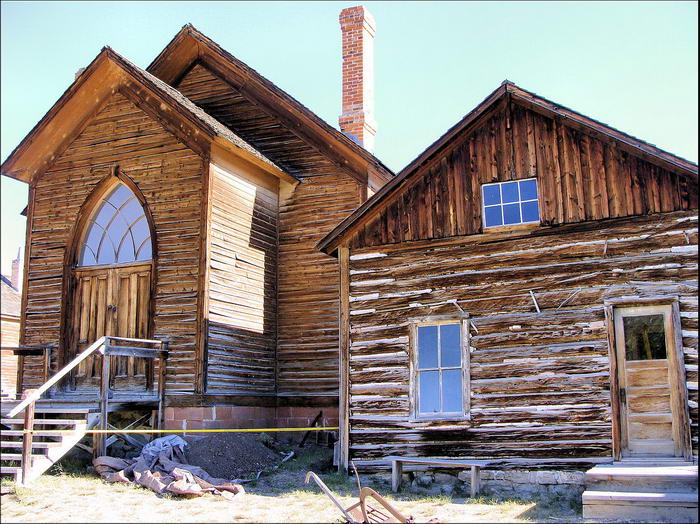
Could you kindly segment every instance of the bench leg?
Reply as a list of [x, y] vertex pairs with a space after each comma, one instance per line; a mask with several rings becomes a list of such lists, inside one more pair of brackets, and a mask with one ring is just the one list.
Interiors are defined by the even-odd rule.
[[471, 466], [471, 497], [474, 498], [479, 494], [480, 488], [480, 466]]
[[400, 486], [402, 475], [402, 463], [399, 461], [392, 461], [392, 492], [398, 492]]

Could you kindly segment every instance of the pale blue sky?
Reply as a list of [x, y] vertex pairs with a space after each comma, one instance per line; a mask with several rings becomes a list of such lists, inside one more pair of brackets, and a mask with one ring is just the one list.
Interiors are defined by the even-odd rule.
[[[697, 161], [698, 127], [698, 2], [364, 2], [376, 19], [375, 57], [377, 138], [375, 154], [397, 172], [483, 99], [505, 79], [693, 161]], [[87, 65], [106, 44], [144, 69], [184, 24], [190, 22], [234, 55], [284, 89], [336, 128], [340, 107], [341, 70], [339, 12], [357, 2], [2, 2], [0, 43], [0, 155], [3, 161], [73, 81], [76, 70]], [[3, 273], [9, 272], [9, 262], [24, 241], [24, 221], [18, 214], [26, 203], [26, 185], [2, 176], [2, 221], [0, 258]]]

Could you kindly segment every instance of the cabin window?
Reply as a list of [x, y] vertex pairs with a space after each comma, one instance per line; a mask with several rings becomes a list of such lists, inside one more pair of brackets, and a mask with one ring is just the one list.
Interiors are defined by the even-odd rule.
[[540, 223], [537, 189], [537, 182], [535, 178], [482, 185], [483, 223], [485, 228], [523, 224]]
[[133, 192], [125, 185], [121, 183], [103, 197], [86, 228], [86, 232], [81, 247], [78, 265], [82, 267], [89, 266], [118, 264], [152, 260], [152, 247], [150, 229], [143, 207]]
[[461, 417], [465, 415], [467, 374], [467, 353], [465, 345], [465, 328], [462, 321], [458, 319], [435, 323], [420, 323], [415, 326], [414, 337], [414, 383], [412, 388], [414, 397], [414, 414], [417, 418], [428, 417]]

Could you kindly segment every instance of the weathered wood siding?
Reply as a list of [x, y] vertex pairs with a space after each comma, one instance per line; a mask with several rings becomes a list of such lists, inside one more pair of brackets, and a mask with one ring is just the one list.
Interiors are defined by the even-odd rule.
[[299, 184], [281, 203], [280, 214], [278, 302], [279, 313], [277, 366], [278, 392], [285, 394], [338, 394], [338, 301], [339, 297], [337, 261], [315, 249], [316, 243], [340, 221], [361, 203], [358, 184], [345, 175], [329, 175]]
[[[17, 358], [10, 349], [2, 349], [0, 355], [0, 388], [2, 392], [10, 392], [14, 394], [16, 390], [17, 366]], [[20, 320], [18, 316], [2, 315], [0, 318], [0, 346], [19, 346]]]
[[270, 158], [281, 167], [302, 180], [291, 194], [280, 194], [277, 305], [277, 392], [284, 395], [302, 395], [311, 394], [336, 395], [338, 390], [338, 283], [337, 262], [316, 250], [315, 244], [361, 203], [363, 194], [361, 186], [347, 174], [340, 174], [338, 167], [317, 150], [289, 130], [274, 116], [270, 115], [204, 66], [200, 63], [189, 71], [177, 85], [179, 90]]
[[[63, 282], [64, 257], [80, 207], [97, 183], [110, 172], [115, 164], [135, 182], [144, 195], [155, 222], [158, 254], [155, 281], [153, 337], [171, 339], [167, 384], [169, 393], [192, 391], [195, 377], [197, 292], [200, 250], [200, 212], [202, 192], [203, 161], [156, 122], [118, 92], [99, 112], [79, 136], [54, 162], [50, 168], [36, 183], [30, 209], [31, 236], [29, 249], [26, 321], [23, 327], [23, 344], [59, 344], [62, 293], [68, 284]], [[39, 360], [28, 358], [25, 387], [38, 385], [41, 372]]]
[[211, 164], [211, 206], [209, 232], [210, 258], [208, 303], [207, 391], [211, 393], [275, 393], [275, 361], [277, 310], [277, 239], [278, 187], [266, 187], [243, 175], [234, 168]]
[[481, 185], [487, 183], [537, 177], [542, 224], [550, 225], [697, 208], [697, 179], [676, 175], [619, 149], [614, 143], [600, 140], [570, 127], [563, 121], [552, 119], [511, 102], [486, 117], [480, 126], [458, 139], [442, 157], [430, 162], [413, 175], [411, 185], [377, 217], [355, 235], [352, 246], [357, 247], [478, 233], [482, 230]]
[[[365, 467], [388, 455], [456, 456], [493, 459], [507, 467], [582, 467], [597, 461], [611, 460], [611, 426], [608, 349], [603, 302], [607, 297], [677, 295], [679, 299], [694, 452], [698, 451], [698, 230], [697, 209], [640, 217], [568, 225], [513, 234], [490, 234], [396, 244], [352, 250], [350, 260], [350, 459]], [[409, 421], [409, 323], [418, 317], [459, 312], [452, 300], [471, 316], [471, 420], [419, 422]], [[542, 311], [537, 314], [530, 290]]]

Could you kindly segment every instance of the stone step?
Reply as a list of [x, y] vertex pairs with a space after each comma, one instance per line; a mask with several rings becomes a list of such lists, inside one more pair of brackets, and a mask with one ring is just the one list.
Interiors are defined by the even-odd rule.
[[583, 510], [583, 519], [608, 520], [644, 521], [651, 522], [697, 522], [698, 502], [698, 493], [656, 492], [628, 492], [587, 490], [582, 494]]
[[0, 467], [0, 474], [3, 475], [13, 476], [16, 480], [17, 479], [21, 476], [21, 467], [1, 466]]

